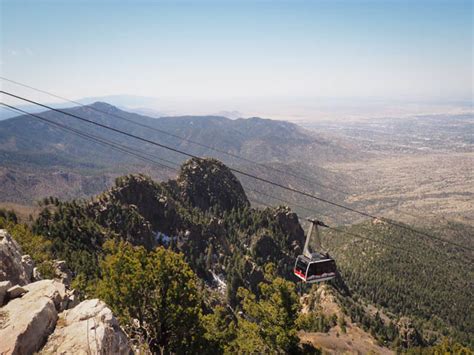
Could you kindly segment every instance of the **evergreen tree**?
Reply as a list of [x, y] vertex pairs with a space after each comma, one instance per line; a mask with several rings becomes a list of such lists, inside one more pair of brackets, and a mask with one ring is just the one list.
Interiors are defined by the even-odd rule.
[[[266, 278], [270, 277], [274, 280], [270, 282], [263, 282], [259, 285], [260, 291], [260, 297], [258, 298], [248, 290], [243, 288], [239, 288], [238, 295], [242, 301], [243, 316], [238, 320], [239, 332], [245, 332], [247, 339], [242, 336], [236, 339], [237, 349], [242, 352], [250, 351], [249, 347], [257, 346], [261, 349], [254, 349], [259, 352], [265, 352], [269, 349], [274, 352], [298, 352], [298, 347], [299, 339], [296, 333], [295, 323], [300, 307], [294, 284], [280, 277], [274, 277], [274, 267], [271, 266], [266, 269], [267, 273]], [[239, 343], [239, 339], [245, 340], [244, 344]]]
[[109, 253], [101, 264], [101, 269], [103, 275], [98, 287], [98, 294], [113, 310], [123, 322], [130, 325], [135, 319], [138, 323], [137, 329], [147, 341], [151, 350], [155, 352], [194, 352], [202, 350], [202, 346], [204, 341], [203, 330], [200, 320], [201, 314], [201, 301], [197, 286], [196, 276], [180, 255], [160, 247], [152, 252], [148, 252], [142, 247], [134, 247], [127, 243], [123, 242], [116, 244], [108, 242], [107, 246]]

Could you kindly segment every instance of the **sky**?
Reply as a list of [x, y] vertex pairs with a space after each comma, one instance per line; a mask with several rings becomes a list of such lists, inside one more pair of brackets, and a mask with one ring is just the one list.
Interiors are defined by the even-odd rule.
[[[404, 0], [359, 1], [355, 0], [279, 1], [222, 0], [218, 1], [123, 1], [103, 0], [89, 1], [1, 0], [1, 76], [21, 82], [74, 99], [115, 95], [131, 95], [153, 98], [153, 109], [167, 113], [210, 113], [220, 111], [234, 111], [245, 114], [303, 117], [324, 116], [330, 111], [338, 111], [342, 115], [355, 114], [359, 111], [374, 115], [382, 114], [389, 108], [405, 112], [472, 104], [473, 65], [472, 22], [472, 1]], [[2, 82], [3, 88], [49, 103], [54, 99]]]

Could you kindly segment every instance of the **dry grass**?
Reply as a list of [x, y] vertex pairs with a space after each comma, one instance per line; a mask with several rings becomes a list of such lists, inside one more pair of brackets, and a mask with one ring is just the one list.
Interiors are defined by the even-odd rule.
[[[334, 291], [325, 285], [321, 285], [316, 292], [318, 296], [317, 307], [317, 311], [329, 318], [336, 314], [338, 318], [344, 317], [347, 326], [344, 333], [339, 325], [334, 326], [327, 333], [319, 332], [309, 332], [301, 331], [298, 333], [301, 343], [309, 343], [320, 349], [326, 354], [366, 354], [370, 353], [377, 354], [392, 354], [393, 352], [387, 348], [382, 347], [378, 345], [376, 339], [353, 323], [348, 316], [345, 316], [333, 293]], [[300, 299], [303, 303], [304, 311], [308, 312], [307, 296]]]
[[387, 348], [380, 347], [372, 336], [356, 326], [350, 324], [346, 326], [346, 333], [342, 332], [339, 326], [334, 327], [327, 333], [317, 333], [299, 332], [299, 336], [302, 343], [310, 343], [314, 346], [322, 350], [326, 354], [393, 354], [395, 353]]
[[23, 222], [28, 223], [30, 214], [33, 218], [36, 218], [41, 209], [36, 205], [26, 205], [17, 203], [9, 202], [0, 202], [0, 208], [6, 209], [9, 210], [14, 210], [21, 222]]

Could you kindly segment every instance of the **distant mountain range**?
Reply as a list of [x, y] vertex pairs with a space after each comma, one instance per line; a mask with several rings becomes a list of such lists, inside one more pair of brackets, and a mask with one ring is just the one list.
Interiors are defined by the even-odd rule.
[[[101, 102], [97, 102], [89, 106], [64, 109], [65, 111], [87, 119], [150, 139], [155, 139], [176, 148], [187, 150], [197, 155], [212, 155], [225, 161], [230, 158], [225, 154], [216, 152], [205, 147], [182, 141], [171, 136], [152, 130], [156, 129], [230, 153], [260, 162], [274, 162], [305, 161], [309, 163], [315, 163], [337, 158], [346, 158], [351, 154], [350, 150], [335, 144], [323, 136], [319, 136], [292, 123], [259, 118], [239, 119], [234, 120], [217, 116], [188, 116], [153, 118], [121, 110], [114, 106]], [[56, 148], [61, 147], [53, 153], [56, 157], [88, 159], [94, 163], [116, 161], [117, 155], [99, 149], [92, 150], [89, 145], [85, 145], [83, 139], [57, 129], [30, 116], [24, 115], [0, 122], [0, 147], [6, 154], [49, 154]], [[40, 116], [85, 132], [99, 135], [104, 138], [111, 139], [123, 144], [142, 149], [150, 153], [155, 152], [151, 147], [144, 146], [138, 141], [77, 120], [54, 111], [41, 112]], [[180, 162], [185, 157], [176, 157], [175, 153], [160, 151], [155, 154]], [[145, 125], [151, 128], [137, 126], [133, 122]]]
[[[200, 156], [211, 156], [230, 164], [294, 186], [299, 186], [311, 190], [316, 189], [310, 182], [273, 171], [231, 156], [227, 153], [289, 172], [294, 175], [302, 173], [311, 175], [317, 183], [329, 183], [342, 180], [319, 166], [325, 162], [333, 160], [347, 160], [356, 155], [349, 147], [288, 122], [260, 118], [232, 119], [220, 116], [190, 116], [154, 118], [125, 111], [104, 102], [96, 102], [89, 106], [64, 109], [66, 111], [79, 116]], [[131, 156], [111, 149], [51, 126], [31, 116], [23, 115], [0, 122], [0, 150], [2, 165], [0, 176], [3, 186], [12, 186], [12, 180], [36, 183], [23, 174], [33, 175], [45, 186], [43, 179], [54, 181], [59, 177], [74, 174], [74, 180], [82, 176], [89, 181], [102, 181], [97, 187], [103, 188], [104, 176], [113, 176], [128, 172], [139, 171], [148, 173], [157, 178], [166, 178], [173, 174], [169, 171], [162, 171]], [[147, 154], [181, 164], [187, 157], [86, 123], [53, 111], [44, 111], [40, 116], [76, 129], [105, 138]], [[45, 192], [43, 188], [30, 190], [32, 186], [23, 186], [18, 193], [12, 194], [4, 190], [3, 199], [18, 202], [28, 202], [40, 197]], [[58, 187], [66, 184], [56, 183], [57, 195], [65, 197], [73, 195], [79, 191], [64, 193]], [[86, 195], [99, 191], [91, 190]], [[181, 140], [175, 137], [182, 137], [187, 140]], [[200, 146], [189, 141], [198, 142]]]
[[[436, 214], [472, 221], [472, 176], [468, 168], [472, 162], [470, 129], [473, 116], [461, 115], [372, 120], [364, 123], [344, 122], [330, 122], [315, 124], [305, 129], [293, 123], [256, 117], [231, 119], [221, 116], [184, 116], [155, 118], [127, 111], [103, 102], [97, 102], [88, 106], [64, 109], [74, 114], [198, 156], [216, 158], [233, 167], [291, 187], [300, 189], [329, 200], [375, 214], [402, 217], [409, 223], [424, 223], [428, 219], [412, 217], [420, 214], [437, 219]], [[158, 166], [50, 126], [31, 116], [18, 116], [0, 122], [0, 202], [28, 204], [50, 195], [65, 199], [91, 196], [112, 185], [115, 177], [130, 173], [143, 173], [157, 180], [167, 180], [176, 176], [176, 171]], [[298, 214], [304, 216], [317, 214], [326, 221], [339, 224], [356, 222], [360, 216], [330, 205], [256, 181], [244, 176], [239, 177], [253, 205], [276, 205], [289, 203]], [[43, 111], [40, 116], [137, 150], [151, 159], [166, 159], [165, 165], [181, 164], [187, 157], [77, 120], [53, 111]]]

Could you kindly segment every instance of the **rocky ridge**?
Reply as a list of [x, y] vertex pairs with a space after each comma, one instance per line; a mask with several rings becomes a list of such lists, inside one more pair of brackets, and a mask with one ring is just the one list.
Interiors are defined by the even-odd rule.
[[241, 184], [228, 167], [216, 159], [198, 159], [194, 158], [189, 160], [182, 165], [180, 173], [177, 179], [177, 183], [180, 190], [182, 199], [188, 202], [193, 206], [207, 212], [212, 206], [223, 211], [242, 208], [251, 206]]

